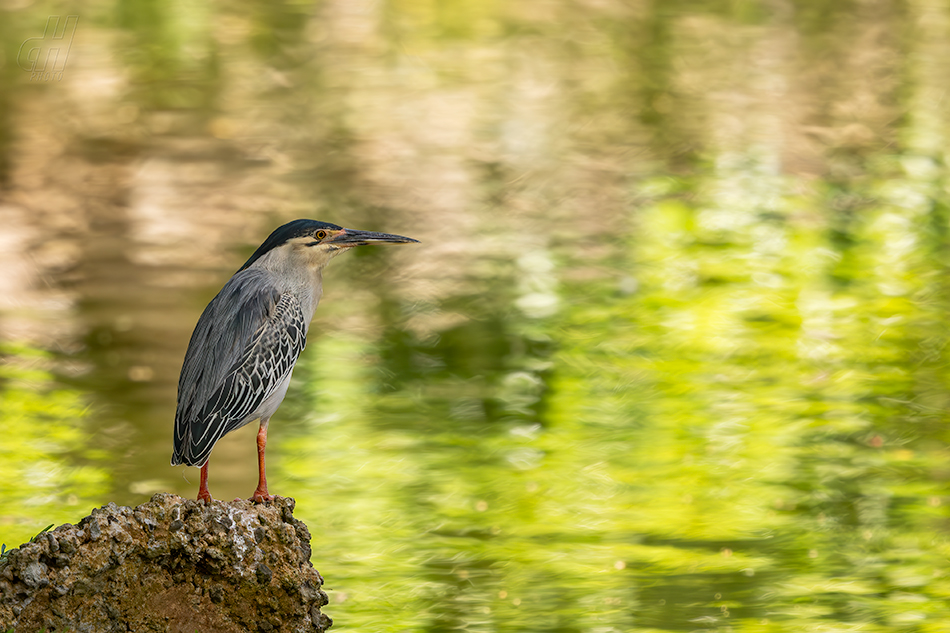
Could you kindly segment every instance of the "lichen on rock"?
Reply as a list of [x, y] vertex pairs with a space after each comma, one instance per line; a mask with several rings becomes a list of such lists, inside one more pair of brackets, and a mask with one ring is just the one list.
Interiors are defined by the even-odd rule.
[[259, 505], [246, 501], [202, 503], [161, 492], [134, 509], [110, 504], [94, 510], [77, 525], [64, 524], [9, 552], [0, 563], [0, 630], [101, 632], [126, 631], [210, 632], [267, 631], [305, 632], [324, 631], [333, 623], [320, 609], [327, 603], [321, 575], [310, 565], [310, 534], [306, 525], [293, 517], [294, 499], [276, 497], [273, 502]]

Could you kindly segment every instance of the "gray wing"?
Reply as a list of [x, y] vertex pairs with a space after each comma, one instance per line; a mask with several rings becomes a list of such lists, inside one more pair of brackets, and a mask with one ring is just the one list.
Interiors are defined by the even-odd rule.
[[198, 322], [186, 353], [179, 384], [172, 463], [200, 466], [206, 462], [215, 443], [225, 434], [241, 426], [266, 398], [272, 394], [292, 370], [306, 342], [306, 324], [299, 301], [291, 294], [278, 292], [269, 282], [269, 273], [256, 269], [247, 269], [234, 275], [205, 310]]

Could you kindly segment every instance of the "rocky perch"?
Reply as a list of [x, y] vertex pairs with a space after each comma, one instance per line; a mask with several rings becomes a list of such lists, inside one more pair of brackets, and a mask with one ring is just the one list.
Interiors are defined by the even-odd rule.
[[310, 563], [310, 534], [306, 525], [293, 517], [294, 499], [278, 497], [271, 503], [257, 505], [247, 501], [215, 502], [208, 506], [162, 492], [135, 509], [110, 504], [95, 510], [76, 525], [64, 524], [7, 553], [0, 561], [0, 631], [34, 632], [45, 631], [97, 632], [162, 631], [188, 633], [262, 631], [302, 632], [325, 631], [333, 622], [319, 610], [328, 602], [322, 589], [323, 579]]

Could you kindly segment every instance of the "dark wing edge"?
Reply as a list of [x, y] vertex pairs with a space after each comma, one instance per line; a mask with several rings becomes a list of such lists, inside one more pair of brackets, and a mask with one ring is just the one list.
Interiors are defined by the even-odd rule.
[[[179, 387], [179, 400], [175, 423], [174, 452], [170, 463], [200, 466], [206, 462], [215, 443], [227, 433], [239, 427], [279, 386], [292, 370], [306, 343], [306, 324], [299, 301], [289, 293], [281, 294], [263, 284], [254, 270], [247, 270], [252, 278], [243, 280], [243, 288], [251, 292], [236, 292], [227, 284], [220, 294], [225, 305], [215, 307], [218, 297], [210, 304], [200, 319], [187, 354]], [[224, 332], [216, 335], [211, 331], [210, 324], [221, 324], [220, 317], [225, 317]], [[241, 297], [241, 301], [229, 301], [228, 297]]]

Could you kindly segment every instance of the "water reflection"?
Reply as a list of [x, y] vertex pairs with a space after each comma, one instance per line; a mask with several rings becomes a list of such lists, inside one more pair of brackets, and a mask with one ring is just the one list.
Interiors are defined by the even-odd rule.
[[[23, 534], [22, 525], [31, 529], [37, 521], [58, 522], [68, 522], [82, 509], [81, 500], [102, 496], [108, 492], [108, 472], [98, 466], [99, 451], [85, 442], [84, 433], [89, 414], [81, 393], [57, 384], [50, 373], [52, 361], [49, 355], [27, 347], [5, 344], [1, 350], [0, 379], [2, 399], [4, 441], [0, 451], [0, 480], [5, 482], [3, 489], [3, 508], [0, 521], [4, 533]], [[6, 535], [3, 540], [10, 546], [19, 544], [21, 540], [6, 541]]]
[[[238, 4], [222, 9], [135, 2], [81, 17], [62, 83], [32, 85], [9, 47], [41, 32], [46, 10], [28, 5], [0, 24], [8, 50], [0, 99], [2, 373], [0, 377], [0, 541], [19, 544], [50, 522], [74, 521], [106, 501], [137, 504], [159, 489], [193, 496], [198, 473], [168, 467], [177, 372], [192, 328], [206, 302], [272, 228], [297, 216], [417, 236], [420, 248], [353, 252], [331, 264], [307, 349], [270, 434], [272, 489], [293, 497], [314, 533], [314, 561], [333, 591], [330, 612], [340, 629], [570, 631], [851, 628], [918, 631], [946, 628], [947, 292], [946, 115], [940, 107], [950, 14], [933, 3], [773, 3], [636, 5], [607, 2], [382, 4], [331, 1], [318, 6]], [[253, 427], [220, 443], [211, 474], [222, 497], [248, 495], [255, 485]]]

